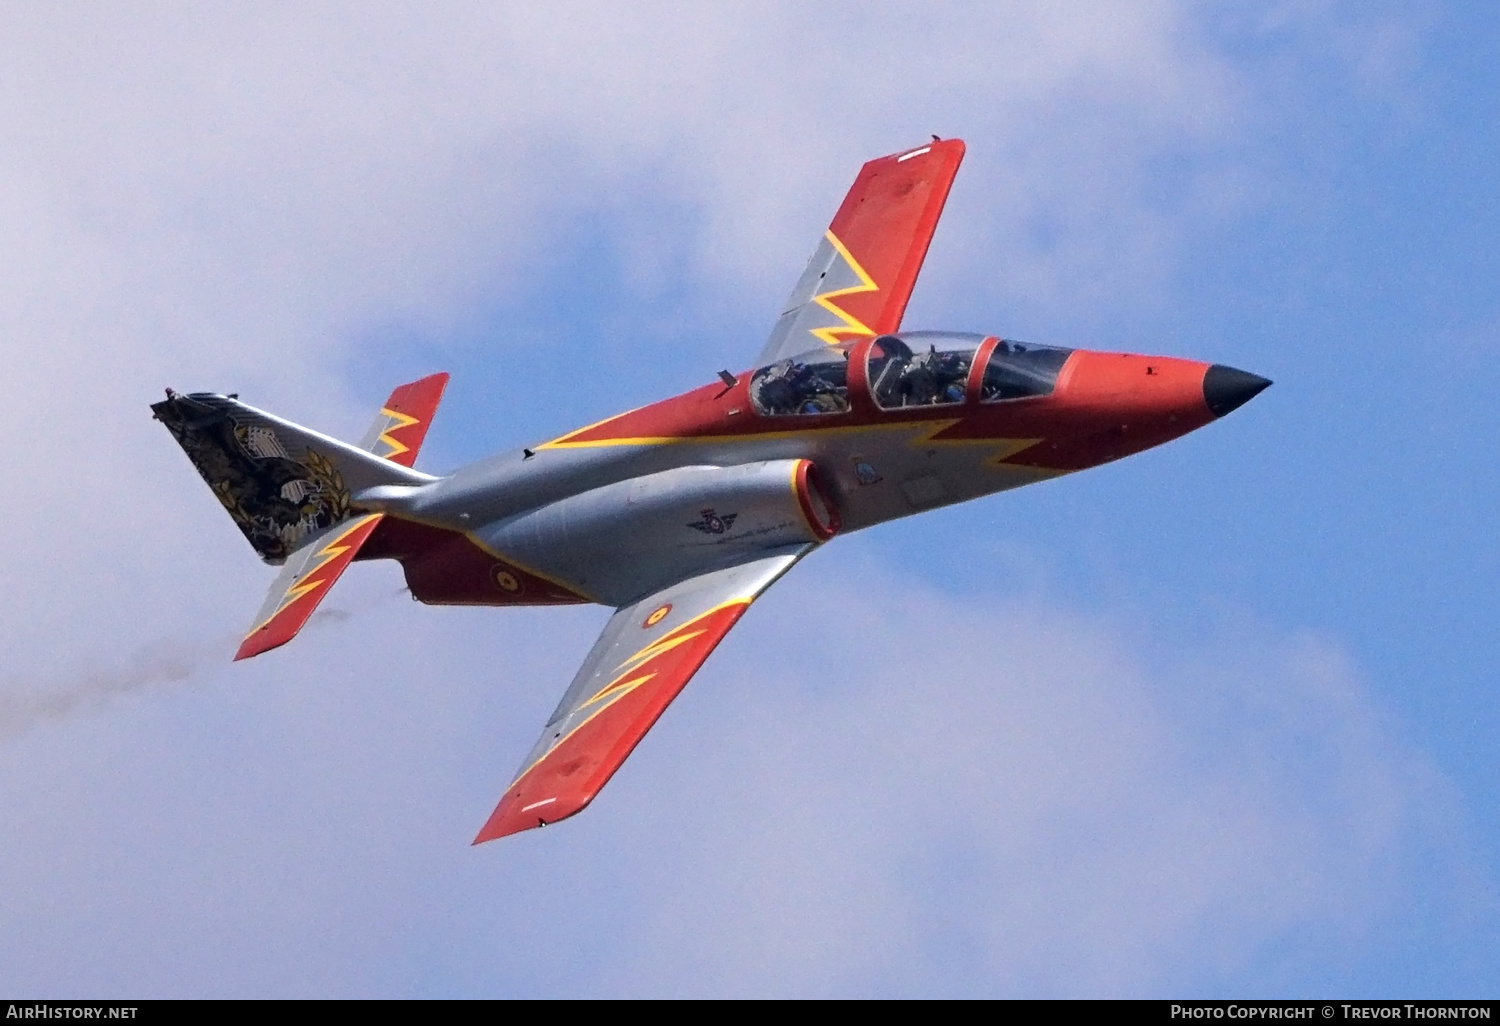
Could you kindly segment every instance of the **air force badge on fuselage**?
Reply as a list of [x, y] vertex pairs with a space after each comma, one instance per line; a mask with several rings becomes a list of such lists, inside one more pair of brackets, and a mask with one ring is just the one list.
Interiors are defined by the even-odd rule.
[[717, 514], [712, 507], [705, 507], [700, 511], [701, 519], [690, 523], [687, 526], [708, 534], [719, 535], [723, 534], [732, 527], [739, 514], [736, 513]]

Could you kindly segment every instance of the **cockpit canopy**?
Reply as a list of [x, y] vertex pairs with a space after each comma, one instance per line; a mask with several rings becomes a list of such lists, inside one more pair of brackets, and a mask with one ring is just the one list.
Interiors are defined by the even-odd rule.
[[[974, 333], [927, 332], [917, 331], [875, 338], [866, 354], [866, 379], [875, 406], [887, 410], [963, 404], [975, 359], [987, 336]], [[748, 390], [756, 412], [766, 416], [839, 414], [849, 410], [848, 362], [853, 343], [811, 350], [755, 371]], [[1062, 366], [1073, 350], [1000, 339], [988, 356], [980, 383], [980, 402], [1007, 401], [1051, 394]]]
[[1073, 349], [1002, 339], [990, 355], [980, 386], [980, 400], [986, 402], [1026, 398], [1052, 394], [1059, 374]]
[[849, 408], [847, 377], [849, 347], [825, 346], [761, 368], [752, 377], [748, 392], [757, 413], [769, 416], [832, 414], [846, 412]]

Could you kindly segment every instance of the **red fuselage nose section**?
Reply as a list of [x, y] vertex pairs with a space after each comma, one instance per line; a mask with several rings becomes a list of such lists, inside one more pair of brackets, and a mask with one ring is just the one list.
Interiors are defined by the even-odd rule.
[[1177, 438], [1216, 419], [1205, 397], [1205, 380], [1212, 368], [1208, 363], [1180, 359], [1078, 350], [1072, 354], [1049, 401], [1048, 415], [1061, 428], [1036, 446], [1009, 459], [1007, 463], [1066, 471], [1080, 470], [1127, 456]]

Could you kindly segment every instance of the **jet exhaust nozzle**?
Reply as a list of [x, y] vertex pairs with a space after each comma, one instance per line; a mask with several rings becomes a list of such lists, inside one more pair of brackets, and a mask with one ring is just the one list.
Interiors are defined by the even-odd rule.
[[1227, 366], [1214, 364], [1208, 369], [1203, 379], [1203, 390], [1205, 402], [1215, 417], [1222, 417], [1243, 405], [1272, 384], [1271, 380]]

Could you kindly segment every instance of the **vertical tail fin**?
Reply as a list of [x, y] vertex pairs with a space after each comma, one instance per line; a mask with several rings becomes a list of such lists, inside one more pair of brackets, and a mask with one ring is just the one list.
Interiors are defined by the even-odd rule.
[[235, 659], [247, 658], [290, 641], [310, 617], [324, 595], [378, 527], [384, 516], [360, 509], [353, 499], [361, 490], [380, 485], [421, 485], [435, 479], [411, 470], [449, 376], [437, 374], [396, 388], [383, 408], [361, 449], [240, 403], [236, 397], [205, 393], [181, 395], [168, 390], [167, 399], [152, 406], [154, 416], [164, 423], [263, 560], [284, 566]]
[[342, 522], [355, 513], [353, 495], [379, 485], [422, 485], [434, 479], [340, 441], [243, 404], [237, 398], [212, 393], [178, 394], [169, 391], [167, 399], [152, 406], [153, 413], [169, 430], [262, 560], [279, 566], [313, 534]]
[[449, 380], [448, 373], [437, 373], [413, 382], [395, 388], [359, 446], [391, 462], [407, 467], [412, 467]]

